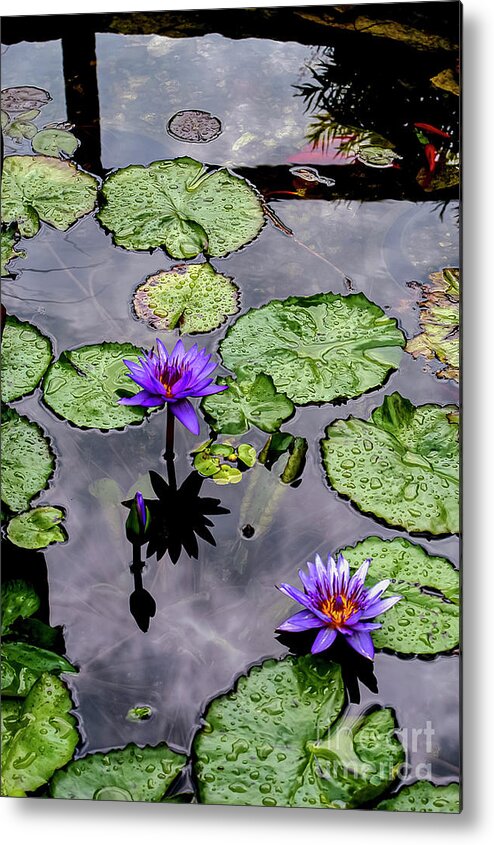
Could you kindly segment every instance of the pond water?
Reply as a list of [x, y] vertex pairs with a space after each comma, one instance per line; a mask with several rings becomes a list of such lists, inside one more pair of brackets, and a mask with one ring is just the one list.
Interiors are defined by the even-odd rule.
[[[293, 606], [273, 585], [293, 582], [301, 564], [374, 534], [384, 539], [409, 535], [365, 515], [328, 486], [318, 444], [328, 423], [352, 415], [364, 419], [396, 390], [415, 403], [458, 403], [458, 383], [437, 377], [428, 361], [407, 355], [382, 387], [343, 404], [300, 407], [285, 428], [309, 439], [307, 463], [299, 486], [286, 486], [259, 464], [244, 475], [241, 484], [220, 487], [205, 479], [200, 495], [217, 498], [228, 512], [213, 517], [216, 547], [199, 540], [198, 561], [183, 552], [178, 562], [150, 557], [142, 581], [157, 603], [157, 613], [144, 634], [129, 612], [132, 552], [124, 531], [127, 510], [120, 504], [139, 490], [151, 497], [149, 469], [165, 475], [165, 413], [154, 413], [144, 424], [117, 431], [80, 430], [54, 415], [43, 403], [40, 389], [14, 406], [48, 431], [58, 458], [56, 473], [38, 501], [66, 508], [67, 542], [46, 548], [50, 624], [64, 627], [66, 656], [80, 671], [67, 677], [82, 738], [77, 754], [163, 740], [188, 753], [208, 700], [230, 688], [238, 675], [268, 656], [279, 657], [288, 651], [273, 632]], [[347, 49], [360, 35], [319, 29], [320, 41], [296, 40], [293, 30], [280, 37], [229, 35], [226, 31], [178, 36], [98, 31], [94, 42], [98, 87], [86, 93], [88, 140], [75, 159], [99, 176], [112, 169], [186, 155], [214, 165], [228, 165], [258, 188], [291, 235], [269, 220], [257, 240], [227, 257], [210, 260], [215, 269], [234, 279], [241, 292], [241, 314], [274, 298], [330, 291], [343, 294], [361, 292], [387, 312], [410, 338], [419, 333], [419, 294], [411, 282], [424, 282], [437, 269], [459, 266], [458, 202], [453, 188], [427, 195], [414, 180], [422, 152], [410, 129], [410, 140], [399, 148], [405, 159], [401, 168], [373, 169], [361, 165], [305, 161], [336, 184], [301, 184], [289, 169], [305, 155], [311, 111], [297, 86], [309, 84], [321, 62], [338, 67], [338, 84], [358, 97], [366, 95], [364, 77], [353, 70]], [[33, 323], [52, 340], [55, 358], [65, 349], [108, 340], [151, 347], [157, 333], [132, 315], [132, 293], [146, 277], [177, 264], [162, 251], [132, 252], [113, 245], [111, 236], [89, 214], [64, 233], [44, 224], [36, 237], [22, 243], [27, 259], [16, 263], [17, 278], [3, 282], [3, 300], [8, 312]], [[408, 750], [412, 781], [420, 764], [427, 765], [436, 784], [459, 779], [459, 659], [457, 653], [410, 660], [379, 652], [372, 671], [350, 683], [350, 709], [376, 704], [393, 707], [399, 727], [420, 730], [430, 723], [434, 732], [432, 746], [421, 740]], [[23, 41], [22, 19], [8, 27], [15, 34], [3, 48], [2, 87], [33, 85], [47, 89], [53, 97], [41, 114], [45, 123], [67, 121], [62, 39]], [[385, 136], [396, 125], [404, 135], [402, 115], [408, 109], [410, 127], [418, 120], [443, 125], [446, 106], [441, 92], [420, 110], [421, 86], [417, 64], [408, 62], [409, 46], [381, 41], [379, 49], [392, 67], [399, 61], [403, 77], [391, 88], [400, 114], [387, 113], [379, 131]], [[203, 109], [221, 120], [222, 134], [204, 145], [178, 141], [166, 132], [167, 122], [180, 109]], [[193, 435], [177, 427], [175, 465], [179, 486], [192, 470]], [[417, 538], [425, 550], [459, 565], [458, 537]], [[195, 340], [215, 353], [229, 323], [208, 334], [183, 338], [188, 348]], [[130, 708], [143, 704], [152, 707], [152, 717], [137, 724], [125, 718]], [[260, 449], [267, 436], [253, 429], [243, 439]], [[28, 152], [28, 147], [6, 139], [5, 154]], [[202, 418], [198, 443], [209, 438], [209, 428]], [[98, 129], [100, 158], [95, 158], [94, 126]], [[161, 334], [169, 347], [178, 334]], [[426, 52], [424, 64], [438, 60]], [[6, 558], [17, 553], [7, 543]]]

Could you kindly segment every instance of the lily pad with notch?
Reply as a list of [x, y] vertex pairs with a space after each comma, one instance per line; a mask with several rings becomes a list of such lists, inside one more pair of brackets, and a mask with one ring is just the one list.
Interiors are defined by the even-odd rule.
[[97, 215], [100, 223], [112, 233], [116, 245], [135, 250], [146, 250], [162, 246], [173, 258], [188, 259], [203, 253], [213, 256], [223, 256], [244, 246], [258, 235], [264, 223], [264, 217], [261, 200], [254, 188], [243, 179], [223, 168], [214, 170], [193, 159], [185, 157], [172, 160], [156, 161], [147, 166], [133, 165], [110, 174], [103, 184], [102, 192], [105, 202]]
[[457, 533], [459, 529], [459, 450], [456, 406], [423, 405], [417, 407], [397, 392], [384, 398], [383, 404], [374, 410], [367, 421], [352, 417], [335, 421], [326, 428], [326, 437], [321, 441], [322, 457], [329, 482], [338, 493], [349, 498], [362, 512], [372, 514], [392, 526], [402, 527], [410, 532], [427, 533], [435, 536]]
[[371, 536], [351, 547], [343, 548], [342, 553], [349, 563], [352, 573], [369, 557], [371, 563], [366, 583], [371, 587], [380, 580], [390, 579], [391, 583], [383, 598], [393, 594], [400, 594], [402, 599], [378, 619], [383, 624], [381, 628], [371, 633], [376, 648], [389, 649], [402, 654], [436, 654], [454, 649], [459, 644], [459, 573], [447, 559], [430, 555], [421, 547], [401, 538], [386, 540]]
[[1, 363], [2, 397], [4, 401], [11, 402], [20, 398], [33, 391], [41, 380], [52, 359], [52, 349], [50, 341], [37, 327], [27, 322], [19, 321], [15, 316], [7, 316], [2, 337], [2, 359]]
[[231, 315], [235, 314], [239, 307], [239, 291], [231, 279], [215, 271], [209, 263], [202, 264], [178, 265], [167, 271], [162, 271], [147, 278], [145, 282], [136, 289], [133, 301], [134, 309], [138, 318], [144, 320], [154, 329], [167, 330], [179, 329], [181, 333], [207, 332], [217, 328]]
[[98, 183], [95, 177], [77, 168], [74, 164], [51, 157], [26, 155], [5, 157], [2, 184], [2, 212], [3, 222], [7, 224], [16, 223], [22, 237], [33, 237], [39, 230], [42, 220], [60, 230], [65, 231], [80, 218], [94, 209], [96, 201]]
[[253, 425], [265, 432], [275, 432], [285, 420], [289, 419], [294, 414], [294, 405], [286, 395], [277, 391], [271, 377], [263, 373], [252, 376], [240, 372], [237, 379], [230, 378], [218, 379], [218, 384], [228, 384], [228, 390], [205, 398], [200, 405], [208, 422], [215, 431], [227, 434], [243, 434]]
[[390, 373], [398, 367], [406, 339], [398, 327], [395, 319], [387, 317], [381, 309], [362, 294], [343, 296], [331, 293], [322, 293], [313, 296], [301, 297], [292, 296], [285, 300], [274, 300], [259, 308], [252, 309], [238, 319], [230, 328], [219, 347], [225, 366], [237, 373], [241, 368], [254, 374], [262, 372], [271, 377], [277, 390], [284, 393], [296, 404], [327, 402], [342, 398], [353, 398], [382, 384]]
[[2, 696], [26, 697], [38, 679], [45, 673], [49, 673], [53, 675], [58, 675], [63, 672], [72, 673], [78, 672], [66, 659], [52, 651], [35, 646], [28, 643], [7, 641], [2, 643], [1, 647], [2, 667]]
[[99, 344], [85, 346], [63, 352], [58, 360], [50, 366], [45, 376], [43, 384], [44, 401], [58, 415], [79, 427], [105, 430], [122, 428], [129, 424], [141, 422], [146, 417], [147, 409], [140, 406], [121, 405], [118, 401], [121, 394], [132, 395], [137, 392], [138, 386], [126, 376], [127, 369], [123, 361], [127, 359], [136, 362], [141, 351], [130, 343], [118, 343], [104, 342]]

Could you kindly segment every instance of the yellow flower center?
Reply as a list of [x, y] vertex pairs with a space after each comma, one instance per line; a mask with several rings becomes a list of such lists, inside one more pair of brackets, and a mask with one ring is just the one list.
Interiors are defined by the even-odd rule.
[[344, 595], [337, 595], [330, 597], [323, 601], [320, 607], [320, 611], [330, 618], [335, 625], [341, 625], [345, 623], [351, 615], [359, 609], [358, 603]]

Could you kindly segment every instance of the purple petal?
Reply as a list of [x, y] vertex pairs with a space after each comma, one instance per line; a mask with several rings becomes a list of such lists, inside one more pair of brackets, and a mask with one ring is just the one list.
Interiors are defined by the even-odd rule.
[[190, 432], [198, 436], [200, 429], [200, 425], [194, 409], [188, 399], [182, 399], [169, 405], [170, 409], [173, 414]]
[[159, 356], [162, 361], [162, 362], [166, 363], [168, 359], [168, 353], [166, 347], [162, 341], [158, 338], [156, 338], [156, 344]]
[[224, 385], [210, 384], [212, 385], [202, 388], [198, 389], [197, 393], [194, 394], [198, 396], [203, 396], [212, 395], [221, 392], [228, 389], [228, 385]]
[[304, 610], [297, 613], [278, 626], [277, 631], [297, 632], [307, 630], [312, 628], [321, 627], [322, 623], [310, 610]]
[[350, 580], [349, 585], [349, 593], [353, 593], [358, 591], [363, 585], [367, 576], [368, 570], [371, 562], [370, 558], [364, 561], [364, 562], [355, 573]]
[[142, 390], [131, 397], [124, 397], [119, 399], [119, 404], [128, 405], [140, 405], [144, 407], [155, 407], [163, 404], [165, 400], [163, 396], [152, 395], [146, 390]]
[[371, 635], [367, 632], [357, 631], [351, 635], [346, 637], [347, 642], [352, 648], [363, 656], [371, 660], [374, 658], [374, 646]]
[[[373, 622], [366, 622], [360, 621], [351, 626], [353, 631], [368, 631], [380, 629], [383, 625], [381, 623]], [[352, 631], [348, 632], [352, 634]]]
[[311, 649], [311, 653], [314, 654], [321, 652], [327, 649], [334, 641], [338, 633], [332, 628], [326, 627], [318, 633], [315, 639]]
[[368, 603], [374, 601], [379, 598], [382, 593], [386, 590], [391, 583], [389, 579], [385, 579], [377, 583], [367, 591], [366, 600]]
[[380, 615], [388, 610], [402, 598], [401, 596], [392, 596], [381, 600], [377, 600], [373, 603], [367, 606], [362, 614], [361, 618], [366, 619], [373, 618]]
[[339, 554], [337, 563], [338, 573], [338, 593], [346, 593], [348, 589], [349, 575], [350, 577], [349, 569], [349, 565], [347, 561], [342, 554]]
[[312, 611], [316, 610], [312, 606], [312, 602], [309, 596], [302, 592], [296, 588], [286, 583], [282, 583], [278, 588], [279, 590], [290, 598]]
[[176, 364], [182, 363], [186, 353], [184, 345], [180, 338], [175, 345], [175, 346], [171, 353], [170, 357]]

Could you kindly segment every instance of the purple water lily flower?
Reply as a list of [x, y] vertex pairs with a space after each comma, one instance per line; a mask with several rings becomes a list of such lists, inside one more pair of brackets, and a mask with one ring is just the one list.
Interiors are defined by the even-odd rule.
[[369, 621], [387, 611], [403, 597], [396, 595], [381, 599], [382, 594], [390, 584], [390, 580], [383, 580], [368, 589], [364, 585], [371, 560], [367, 559], [351, 578], [349, 564], [340, 553], [337, 563], [332, 556], [328, 556], [328, 561], [326, 566], [317, 554], [314, 563], [308, 562], [308, 575], [300, 569], [299, 576], [304, 588], [304, 592], [286, 583], [280, 584], [279, 590], [302, 605], [304, 609], [281, 624], [277, 631], [296, 632], [320, 628], [311, 649], [312, 654], [324, 651], [331, 646], [338, 634], [343, 635], [350, 646], [362, 655], [372, 660], [374, 656], [374, 646], [370, 632], [381, 627], [381, 623]]
[[181, 340], [177, 342], [172, 352], [168, 353], [162, 341], [156, 339], [156, 348], [144, 353], [137, 363], [123, 359], [129, 370], [128, 376], [142, 388], [136, 395], [118, 400], [121, 404], [151, 407], [161, 406], [167, 403], [172, 414], [189, 430], [194, 434], [199, 434], [200, 426], [194, 408], [187, 397], [201, 397], [217, 393], [227, 389], [227, 385], [214, 385], [211, 374], [217, 366], [205, 349], [199, 350], [196, 344], [187, 353]]

